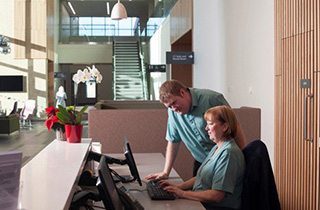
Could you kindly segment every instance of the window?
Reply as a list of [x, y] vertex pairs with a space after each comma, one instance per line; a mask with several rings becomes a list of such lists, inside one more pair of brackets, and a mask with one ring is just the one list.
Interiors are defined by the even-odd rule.
[[79, 26], [78, 28], [79, 32], [79, 36], [133, 36], [135, 35], [135, 31], [138, 26], [139, 19], [135, 17], [128, 18], [120, 21], [114, 20], [113, 20], [109, 17], [79, 17]]
[[95, 80], [91, 80], [87, 82], [86, 83], [86, 97], [89, 98], [96, 98], [96, 82]]

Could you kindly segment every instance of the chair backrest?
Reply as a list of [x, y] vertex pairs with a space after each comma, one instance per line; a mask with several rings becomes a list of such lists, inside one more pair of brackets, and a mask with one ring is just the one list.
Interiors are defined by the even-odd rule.
[[36, 107], [36, 101], [34, 100], [27, 100], [26, 102], [25, 100], [25, 105], [23, 109], [21, 114], [26, 118], [30, 115], [34, 116], [33, 115]]
[[247, 145], [243, 150], [244, 155], [246, 163], [246, 171], [244, 181], [242, 196], [242, 210], [277, 210], [281, 209], [277, 191], [273, 173], [271, 165], [269, 156], [266, 145], [260, 140], [255, 140]]
[[15, 101], [14, 104], [13, 108], [9, 115], [14, 114], [18, 113], [17, 112], [17, 101]]

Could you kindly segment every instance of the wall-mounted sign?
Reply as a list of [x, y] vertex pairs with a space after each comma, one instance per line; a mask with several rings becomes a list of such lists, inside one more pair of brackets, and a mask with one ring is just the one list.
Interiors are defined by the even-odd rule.
[[166, 52], [166, 63], [169, 64], [194, 64], [194, 52]]
[[148, 71], [151, 72], [166, 72], [166, 65], [148, 65]]
[[59, 78], [66, 79], [67, 78], [67, 74], [63, 72], [54, 72], [54, 78]]

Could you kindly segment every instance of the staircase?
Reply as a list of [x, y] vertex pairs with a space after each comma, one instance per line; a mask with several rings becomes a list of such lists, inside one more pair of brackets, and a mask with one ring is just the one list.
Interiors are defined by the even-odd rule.
[[146, 96], [145, 87], [146, 86], [143, 61], [142, 63], [141, 61], [139, 49], [139, 41], [114, 41], [113, 46], [113, 80], [114, 96], [114, 100], [146, 100]]

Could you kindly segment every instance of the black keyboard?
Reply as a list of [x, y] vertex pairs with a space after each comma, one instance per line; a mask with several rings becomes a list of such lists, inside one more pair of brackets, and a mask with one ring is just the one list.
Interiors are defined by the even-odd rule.
[[174, 200], [175, 198], [174, 194], [169, 192], [167, 192], [161, 187], [159, 185], [157, 182], [158, 181], [149, 181], [147, 184], [147, 189], [148, 193], [152, 200]]

